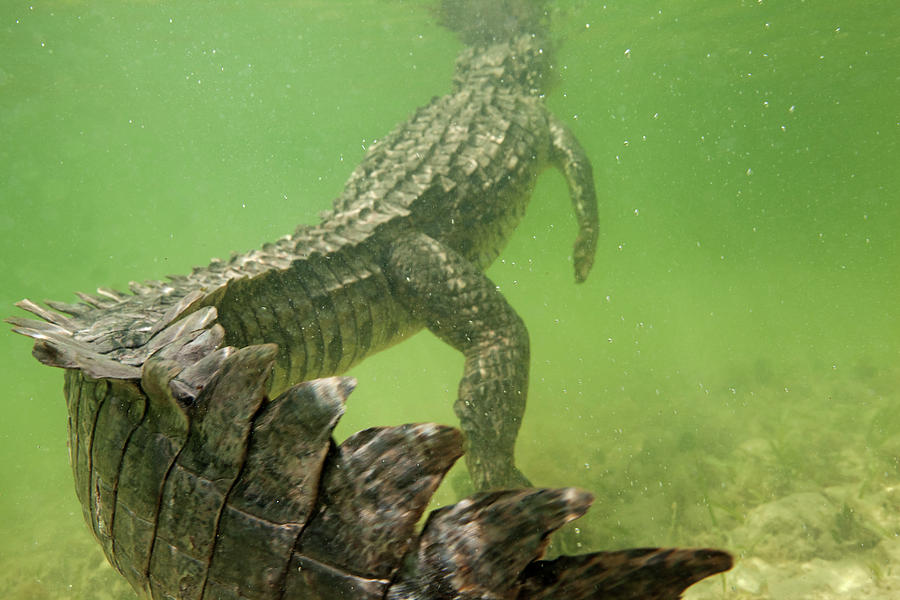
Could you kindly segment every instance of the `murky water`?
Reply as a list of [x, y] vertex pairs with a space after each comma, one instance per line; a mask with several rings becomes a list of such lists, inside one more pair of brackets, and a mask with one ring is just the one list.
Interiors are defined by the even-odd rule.
[[[540, 485], [580, 485], [596, 493], [597, 503], [580, 524], [587, 548], [666, 544], [722, 546], [739, 555], [737, 569], [694, 589], [691, 598], [891, 598], [900, 588], [900, 330], [897, 317], [900, 208], [899, 19], [893, 3], [698, 1], [681, 5], [642, 1], [559, 3], [554, 12], [560, 81], [547, 103], [573, 130], [591, 155], [601, 200], [602, 238], [594, 272], [584, 285], [574, 285], [569, 254], [575, 231], [563, 178], [550, 172], [540, 180], [527, 217], [489, 274], [523, 317], [533, 338], [529, 405], [518, 448], [521, 467]], [[433, 96], [448, 91], [458, 41], [436, 25], [422, 1], [218, 2], [167, 3], [7, 2], [0, 8], [0, 303], [7, 315], [18, 298], [73, 300], [72, 292], [185, 272], [193, 265], [276, 238], [328, 207], [367, 146]], [[5, 388], [0, 437], [0, 587], [6, 598], [130, 598], [128, 587], [109, 569], [83, 523], [66, 458], [62, 374], [31, 359], [29, 341], [4, 331], [0, 336], [0, 376]], [[414, 421], [456, 422], [451, 407], [462, 365], [460, 357], [425, 333], [355, 368], [360, 383], [337, 434], [341, 437], [366, 426]], [[455, 501], [448, 485], [437, 501]]]

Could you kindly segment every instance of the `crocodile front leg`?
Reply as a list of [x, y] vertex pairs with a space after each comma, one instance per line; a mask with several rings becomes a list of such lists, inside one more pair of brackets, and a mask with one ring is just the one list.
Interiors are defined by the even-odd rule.
[[422, 322], [441, 339], [462, 353], [465, 358], [464, 374], [460, 382], [458, 399], [454, 407], [467, 441], [466, 459], [474, 487], [481, 490], [531, 485], [514, 465], [514, 446], [525, 408], [528, 382], [529, 358], [529, 337], [523, 321], [487, 277], [461, 255], [425, 234], [411, 232], [393, 242], [387, 260], [387, 272], [395, 297], [407, 307], [414, 318]]
[[585, 282], [593, 264], [598, 240], [598, 210], [591, 163], [585, 151], [574, 135], [562, 121], [548, 112], [548, 119], [551, 136], [550, 162], [565, 176], [568, 187], [579, 230], [573, 249], [573, 257], [576, 283]]

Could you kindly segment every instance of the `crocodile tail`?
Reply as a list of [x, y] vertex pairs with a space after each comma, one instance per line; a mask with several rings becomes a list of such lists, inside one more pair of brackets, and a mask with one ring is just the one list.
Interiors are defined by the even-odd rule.
[[152, 355], [167, 358], [186, 365], [216, 349], [224, 340], [224, 329], [214, 324], [217, 314], [213, 305], [217, 293], [232, 280], [259, 275], [269, 270], [287, 268], [298, 256], [289, 235], [244, 254], [233, 254], [228, 261], [213, 259], [207, 266], [197, 267], [188, 275], [168, 275], [169, 281], [149, 280], [129, 283], [130, 293], [101, 287], [96, 294], [77, 293], [80, 303], [46, 301], [46, 308], [26, 298], [15, 305], [42, 320], [12, 317], [5, 320], [14, 326], [12, 331], [35, 339], [33, 354], [41, 362], [50, 366], [80, 370], [95, 379], [140, 380], [142, 367]]
[[185, 360], [191, 360], [199, 353], [206, 354], [222, 342], [224, 331], [213, 325], [217, 312], [211, 307], [195, 312], [184, 318], [180, 318], [199, 304], [207, 296], [203, 292], [182, 290], [159, 282], [146, 282], [152, 286], [145, 289], [145, 284], [132, 284], [133, 295], [101, 288], [96, 295], [78, 294], [83, 303], [75, 304], [48, 301], [49, 310], [26, 298], [15, 305], [37, 316], [43, 320], [12, 317], [5, 320], [14, 326], [12, 331], [35, 339], [33, 355], [41, 362], [49, 366], [80, 370], [92, 378], [140, 380], [141, 367], [148, 357], [160, 351], [174, 359], [185, 353]]
[[569, 600], [596, 598], [630, 598], [648, 600], [676, 600], [691, 585], [709, 576], [729, 570], [734, 562], [728, 553], [713, 549], [635, 548], [625, 550], [604, 552], [575, 556], [562, 556], [554, 560], [531, 562], [523, 573], [518, 600], [537, 600], [549, 598], [565, 598]]
[[[585, 600], [606, 597], [671, 600], [693, 582], [730, 567], [730, 557], [718, 551], [637, 550], [540, 560], [552, 532], [587, 512], [593, 496], [576, 488], [499, 490], [477, 494], [431, 513], [418, 535], [416, 526], [447, 471], [463, 452], [462, 434], [450, 427], [426, 423], [364, 429], [337, 445], [331, 436], [356, 381], [349, 378], [329, 378], [300, 383], [273, 399], [266, 392], [278, 348], [268, 344], [217, 350], [188, 365], [156, 353], [143, 365], [141, 382], [88, 378], [77, 368], [66, 372], [66, 387], [72, 467], [84, 517], [111, 564], [145, 597], [236, 598], [354, 598], [362, 600], [420, 600], [497, 598]], [[188, 371], [197, 386], [193, 402], [182, 402], [177, 392]]]

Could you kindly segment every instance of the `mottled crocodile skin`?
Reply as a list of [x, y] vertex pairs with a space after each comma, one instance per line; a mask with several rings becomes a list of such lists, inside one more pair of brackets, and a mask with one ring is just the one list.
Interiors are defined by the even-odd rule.
[[20, 305], [50, 322], [14, 321], [20, 332], [40, 339], [35, 355], [50, 365], [81, 368], [91, 376], [136, 380], [146, 359], [168, 342], [158, 334], [170, 323], [203, 307], [215, 307], [226, 345], [274, 343], [279, 347], [269, 391], [275, 394], [298, 382], [344, 373], [356, 363], [426, 327], [466, 357], [455, 408], [467, 440], [469, 468], [477, 490], [527, 484], [513, 463], [513, 448], [526, 403], [529, 363], [529, 341], [525, 324], [483, 272], [498, 255], [523, 214], [537, 176], [548, 167], [558, 167], [566, 178], [579, 227], [573, 251], [575, 281], [584, 281], [592, 265], [597, 237], [597, 208], [590, 163], [570, 131], [544, 107], [540, 86], [548, 59], [537, 39], [525, 34], [508, 42], [465, 49], [458, 61], [453, 92], [426, 105], [371, 147], [331, 209], [317, 226], [301, 226], [296, 232], [260, 249], [164, 281], [132, 284], [132, 295], [101, 288], [98, 296], [81, 295], [84, 304], [49, 303], [69, 317], [24, 302]]
[[[527, 396], [529, 341], [526, 326], [484, 273], [520, 220], [539, 172], [554, 166], [565, 176], [579, 227], [573, 250], [575, 280], [584, 282], [592, 265], [598, 232], [596, 200], [589, 160], [569, 130], [544, 108], [542, 88], [550, 58], [538, 38], [527, 34], [485, 45], [488, 29], [476, 27], [462, 36], [473, 44], [458, 60], [453, 92], [428, 104], [372, 147], [322, 221], [256, 250], [159, 282], [132, 283], [130, 294], [102, 288], [77, 304], [50, 302], [51, 311], [26, 300], [18, 304], [44, 320], [10, 319], [18, 332], [35, 338], [34, 355], [45, 364], [66, 368], [69, 445], [77, 493], [86, 520], [110, 562], [144, 598], [210, 600], [390, 599], [394, 600], [588, 598], [676, 599], [688, 585], [732, 566], [729, 554], [715, 550], [637, 549], [540, 561], [551, 533], [588, 510], [591, 494], [575, 489], [503, 489], [529, 484], [513, 464], [514, 446]], [[354, 382], [333, 376], [425, 327], [466, 357], [455, 408], [463, 430], [425, 423], [364, 430], [338, 445], [330, 438]], [[472, 480], [481, 493], [431, 513], [420, 533], [414, 532], [432, 494], [465, 445]], [[464, 0], [447, 0], [457, 14], [466, 13]]]
[[[397, 600], [591, 598], [673, 599], [695, 581], [731, 567], [730, 555], [717, 550], [641, 549], [540, 560], [551, 533], [588, 510], [592, 495], [574, 488], [506, 490], [480, 493], [431, 513], [418, 536], [414, 531], [442, 477], [462, 452], [462, 434], [453, 428], [428, 423], [374, 428], [355, 433], [338, 446], [330, 437], [355, 382], [348, 378], [329, 378], [300, 383], [273, 399], [265, 392], [277, 352], [273, 344], [238, 349], [197, 343], [193, 330], [169, 331], [168, 358], [153, 356], [144, 364], [141, 381], [90, 378], [77, 368], [65, 373], [72, 466], [84, 517], [109, 560], [143, 598], [191, 600], [249, 600], [384, 599]], [[173, 394], [175, 378], [202, 363], [202, 391], [186, 403]]]

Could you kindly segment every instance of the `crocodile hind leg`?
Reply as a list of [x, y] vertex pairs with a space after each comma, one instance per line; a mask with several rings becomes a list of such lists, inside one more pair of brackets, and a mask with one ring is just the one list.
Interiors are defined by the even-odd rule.
[[523, 321], [487, 277], [461, 255], [425, 234], [413, 233], [401, 237], [392, 244], [387, 260], [387, 272], [397, 299], [405, 304], [414, 318], [426, 324], [429, 330], [465, 356], [464, 373], [459, 386], [459, 395], [454, 407], [467, 441], [466, 459], [473, 485], [479, 490], [527, 486], [531, 485], [514, 465], [514, 446], [526, 403], [529, 363], [529, 337]]

